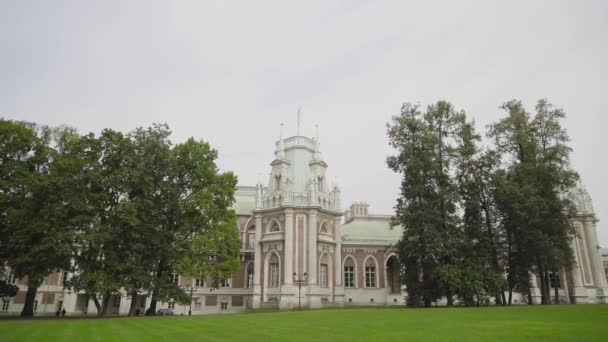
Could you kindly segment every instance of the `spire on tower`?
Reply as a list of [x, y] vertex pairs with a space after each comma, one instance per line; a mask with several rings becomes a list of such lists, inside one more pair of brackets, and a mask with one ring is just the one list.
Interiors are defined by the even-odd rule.
[[316, 130], [315, 134], [314, 143], [314, 152], [313, 159], [316, 160], [322, 160], [322, 156], [320, 152], [319, 132], [318, 125], [315, 125]]
[[285, 149], [283, 137], [283, 124], [282, 122], [280, 128], [279, 147], [277, 157], [279, 159], [285, 159]]

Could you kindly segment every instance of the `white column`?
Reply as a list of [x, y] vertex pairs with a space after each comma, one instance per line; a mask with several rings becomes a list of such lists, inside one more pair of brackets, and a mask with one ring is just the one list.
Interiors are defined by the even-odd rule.
[[341, 266], [342, 262], [341, 247], [341, 235], [340, 231], [341, 225], [341, 221], [340, 217], [336, 217], [335, 222], [335, 231], [334, 238], [336, 242], [335, 259], [335, 272], [336, 286], [342, 286], [343, 271]]
[[293, 264], [293, 253], [294, 249], [293, 246], [294, 226], [293, 209], [285, 209], [285, 223], [284, 227], [285, 231], [284, 258], [284, 280], [285, 284], [292, 284]]
[[[582, 286], [582, 280], [581, 276], [582, 268], [581, 270], [582, 265], [582, 261], [580, 259], [579, 261], [580, 250], [579, 252], [577, 248], [576, 241], [577, 237], [573, 237], [571, 241], [572, 250], [573, 250], [575, 257], [575, 264], [572, 269], [573, 287], [577, 288]], [[574, 290], [574, 294], [576, 294], [576, 290]]]
[[309, 256], [308, 271], [308, 284], [317, 284], [317, 253], [318, 255], [317, 246], [317, 213], [316, 209], [311, 209], [309, 213], [309, 234], [308, 238], [309, 242], [308, 250]]
[[592, 218], [589, 218], [584, 221], [584, 225], [586, 230], [586, 234], [588, 241], [588, 252], [590, 255], [593, 276], [596, 287], [606, 287], [606, 281], [602, 262], [599, 255], [597, 235], [596, 228]]
[[255, 219], [255, 243], [254, 266], [254, 281], [253, 308], [260, 308], [261, 298], [261, 283], [260, 279], [261, 275], [262, 253], [262, 246], [261, 242], [262, 238], [262, 217], [260, 214], [256, 214]]

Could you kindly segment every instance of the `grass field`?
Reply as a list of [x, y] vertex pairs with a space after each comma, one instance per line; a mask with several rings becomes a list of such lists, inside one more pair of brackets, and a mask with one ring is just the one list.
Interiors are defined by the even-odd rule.
[[0, 341], [168, 341], [360, 341], [451, 340], [465, 341], [484, 340], [498, 340], [603, 341], [608, 341], [608, 305], [565, 305], [561, 306], [516, 306], [512, 307], [412, 309], [400, 308], [365, 308], [287, 312], [253, 313], [225, 315], [123, 318], [103, 319], [40, 319], [24, 320], [10, 319], [0, 320]]

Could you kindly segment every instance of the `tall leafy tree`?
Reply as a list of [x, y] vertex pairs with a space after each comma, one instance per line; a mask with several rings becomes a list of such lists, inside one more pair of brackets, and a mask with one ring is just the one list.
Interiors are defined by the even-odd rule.
[[[64, 191], [66, 195], [65, 203], [72, 211], [70, 223], [75, 227], [74, 254], [74, 275], [67, 284], [76, 290], [84, 291], [89, 298], [93, 299], [99, 315], [109, 314], [111, 296], [118, 293], [121, 288], [131, 289], [132, 280], [146, 277], [145, 263], [137, 254], [139, 243], [131, 237], [138, 234], [138, 224], [135, 208], [129, 197], [132, 182], [137, 171], [133, 162], [133, 143], [121, 133], [104, 129], [98, 138], [91, 134], [83, 136], [75, 134], [64, 136], [61, 140], [61, 157], [58, 161], [62, 168], [62, 173], [70, 176], [70, 181], [65, 184]], [[144, 287], [143, 282], [137, 284], [137, 288]]]
[[0, 259], [4, 260], [18, 278], [27, 279], [28, 288], [21, 316], [32, 316], [34, 312], [34, 303], [37, 291], [45, 276], [54, 271], [69, 268], [72, 245], [72, 231], [64, 224], [68, 214], [63, 206], [61, 194], [62, 190], [61, 186], [64, 176], [56, 170], [54, 160], [58, 154], [50, 146], [52, 133], [49, 128], [0, 119]]
[[532, 271], [538, 275], [543, 304], [550, 304], [550, 295], [549, 272], [571, 267], [573, 260], [573, 255], [569, 242], [574, 233], [571, 221], [573, 212], [571, 204], [562, 194], [574, 185], [577, 175], [568, 168], [570, 149], [567, 144], [568, 136], [559, 123], [566, 116], [562, 110], [556, 109], [544, 100], [539, 101], [536, 107], [536, 115], [532, 118], [526, 111], [520, 101], [513, 100], [504, 104], [501, 108], [507, 111], [507, 116], [492, 126], [489, 135], [493, 138], [498, 152], [502, 155], [505, 166], [504, 174], [499, 178], [496, 196], [502, 215], [507, 238], [508, 264], [509, 304], [514, 289], [526, 292], [531, 303], [530, 283]]
[[458, 130], [465, 118], [464, 113], [456, 111], [450, 103], [442, 101], [428, 107], [423, 114], [416, 105], [406, 104], [402, 107], [400, 115], [393, 117], [392, 123], [388, 124], [388, 133], [391, 146], [397, 150], [397, 155], [389, 157], [387, 161], [388, 167], [402, 175], [401, 194], [397, 200], [395, 220], [392, 224], [401, 224], [405, 230], [398, 246], [405, 273], [404, 278], [408, 292], [408, 305], [414, 306], [421, 305], [430, 306], [432, 302], [446, 295], [451, 306], [453, 289], [452, 284], [441, 280], [439, 272], [440, 266], [452, 263], [457, 240], [459, 219], [456, 212], [457, 190], [452, 175]]
[[[131, 134], [135, 144], [135, 155], [137, 166], [142, 172], [138, 175], [132, 195], [140, 224], [146, 237], [147, 248], [146, 257], [153, 262], [152, 297], [147, 313], [155, 314], [157, 300], [177, 299], [183, 301], [189, 300], [184, 291], [173, 282], [173, 274], [181, 272], [194, 275], [217, 272], [221, 275], [233, 274], [238, 268], [238, 244], [231, 242], [238, 238], [235, 222], [234, 213], [229, 208], [234, 199], [236, 178], [231, 172], [221, 173], [215, 163], [217, 152], [204, 142], [191, 139], [174, 147], [169, 140], [170, 132], [167, 125], [155, 125], [146, 129], [140, 128]], [[197, 259], [200, 253], [210, 253], [209, 258], [213, 260], [211, 264]], [[213, 271], [213, 265], [218, 269]]]

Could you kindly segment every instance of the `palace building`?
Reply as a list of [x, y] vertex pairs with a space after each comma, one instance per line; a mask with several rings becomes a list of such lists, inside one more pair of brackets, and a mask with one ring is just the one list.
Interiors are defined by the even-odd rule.
[[[326, 175], [328, 165], [322, 156], [318, 137], [293, 136], [285, 139], [281, 136], [277, 142], [274, 157], [270, 164], [270, 177], [265, 184], [238, 187], [234, 207], [241, 239], [241, 269], [231, 278], [220, 282], [217, 288], [208, 286], [213, 282], [206, 279], [193, 279], [174, 274], [174, 281], [180, 286], [193, 292], [192, 314], [235, 312], [250, 308], [268, 308], [291, 309], [299, 306], [309, 308], [356, 305], [404, 305], [406, 293], [400, 282], [400, 266], [395, 246], [402, 234], [400, 227], [390, 228], [390, 215], [370, 215], [368, 203], [353, 203], [346, 211], [342, 211], [341, 190], [337, 184], [329, 184]], [[575, 220], [577, 236], [572, 242], [577, 264], [571, 271], [563, 270], [551, 276], [551, 287], [557, 287], [563, 303], [593, 303], [606, 302], [608, 287], [598, 245], [596, 220], [590, 197], [580, 184], [569, 194], [577, 205], [578, 215]], [[48, 275], [37, 293], [36, 312], [51, 314], [63, 308], [70, 314], [96, 314], [95, 305], [82, 293], [76, 293], [63, 288], [63, 282], [71, 275], [65, 271]], [[26, 286], [8, 272], [5, 275], [9, 282], [19, 284], [20, 291], [16, 297], [2, 300], [0, 312], [16, 314], [20, 312], [25, 299]], [[129, 312], [131, 298], [124, 293], [112, 297], [112, 313], [125, 315]], [[178, 314], [187, 314], [190, 306], [172, 302], [159, 303], [158, 308], [171, 308]], [[139, 309], [144, 312], [150, 299], [142, 296], [137, 298]], [[533, 299], [540, 303], [539, 285], [534, 277]], [[525, 296], [515, 294], [514, 303], [524, 303]]]

